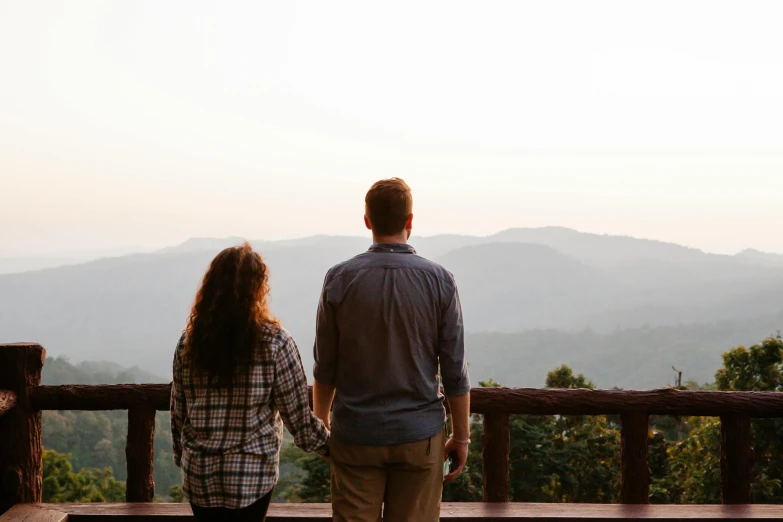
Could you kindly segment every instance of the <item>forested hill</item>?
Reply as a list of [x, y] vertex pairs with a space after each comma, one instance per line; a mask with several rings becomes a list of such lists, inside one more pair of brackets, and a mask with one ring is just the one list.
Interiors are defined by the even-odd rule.
[[148, 383], [160, 383], [169, 382], [169, 379], [147, 372], [136, 366], [129, 368], [125, 368], [116, 363], [103, 361], [84, 361], [73, 364], [65, 357], [47, 357], [42, 374], [42, 384], [47, 385], [76, 384], [125, 384]]
[[[85, 469], [101, 471], [108, 467], [116, 479], [122, 481], [126, 479], [125, 446], [128, 426], [127, 411], [46, 411], [43, 415], [43, 442], [45, 449], [71, 455], [69, 460], [75, 472]], [[145, 372], [137, 368], [126, 369], [113, 363], [99, 362], [86, 362], [71, 364], [66, 358], [48, 357], [45, 362], [42, 374], [42, 383], [47, 385], [70, 384], [122, 384], [168, 382], [168, 379]], [[181, 482], [179, 469], [174, 465], [170, 429], [170, 419], [167, 412], [158, 412], [154, 442], [155, 459], [154, 467], [156, 491], [164, 499], [169, 488]]]
[[554, 330], [533, 330], [517, 333], [469, 333], [466, 338], [471, 377], [474, 383], [491, 378], [508, 386], [529, 387], [543, 387], [548, 370], [563, 364], [578, 368], [591, 378], [598, 388], [653, 389], [674, 383], [673, 365], [684, 372], [684, 378], [701, 383], [713, 381], [716, 368], [720, 366], [722, 354], [732, 346], [748, 346], [783, 329], [783, 311], [751, 319], [671, 326], [651, 326], [600, 333], [588, 329], [574, 332]]

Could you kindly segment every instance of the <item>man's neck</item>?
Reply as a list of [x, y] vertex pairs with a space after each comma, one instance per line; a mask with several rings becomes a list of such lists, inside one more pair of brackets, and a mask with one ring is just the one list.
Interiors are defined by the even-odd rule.
[[379, 236], [373, 235], [373, 241], [375, 244], [382, 243], [386, 243], [407, 244], [407, 233], [403, 231], [403, 233], [391, 236]]

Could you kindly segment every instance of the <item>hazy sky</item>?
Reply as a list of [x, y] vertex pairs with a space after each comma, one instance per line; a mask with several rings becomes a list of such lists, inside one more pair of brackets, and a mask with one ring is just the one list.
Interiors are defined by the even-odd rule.
[[734, 252], [748, 246], [783, 253], [783, 2], [700, 1], [612, 2], [589, 1], [353, 2], [60, 1], [0, 0], [0, 251], [34, 252], [177, 243], [191, 236], [240, 236], [269, 239], [322, 233], [361, 234], [364, 192], [375, 179], [396, 175], [406, 178], [415, 193], [415, 233], [490, 233], [513, 226], [561, 225], [588, 231], [664, 239], [719, 252]]

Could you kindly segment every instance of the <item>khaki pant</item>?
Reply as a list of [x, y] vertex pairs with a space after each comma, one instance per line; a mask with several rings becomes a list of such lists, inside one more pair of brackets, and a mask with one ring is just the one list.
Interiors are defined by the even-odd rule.
[[341, 443], [333, 438], [330, 442], [331, 466], [331, 490], [334, 522], [435, 522], [439, 521], [443, 482], [443, 469], [445, 450], [444, 434], [440, 433], [429, 439], [412, 443], [393, 446], [358, 446]]

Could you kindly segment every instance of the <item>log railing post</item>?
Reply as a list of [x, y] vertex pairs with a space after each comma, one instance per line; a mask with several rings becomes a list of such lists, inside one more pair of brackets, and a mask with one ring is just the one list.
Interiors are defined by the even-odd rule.
[[483, 502], [509, 502], [509, 494], [510, 450], [510, 414], [502, 412], [492, 412], [484, 414], [484, 432], [482, 437], [483, 459]]
[[149, 406], [138, 406], [128, 409], [128, 433], [126, 447], [127, 481], [126, 486], [126, 502], [152, 502], [154, 498], [154, 481], [153, 472], [154, 450], [153, 446], [156, 410]]
[[753, 451], [751, 447], [751, 420], [749, 416], [743, 415], [727, 415], [721, 417], [721, 499], [724, 504], [750, 504], [750, 495], [751, 473], [753, 461]]
[[0, 344], [0, 388], [14, 392], [16, 404], [0, 418], [0, 515], [16, 503], [39, 503], [42, 499], [42, 445], [41, 412], [33, 409], [30, 403], [30, 389], [40, 384], [41, 372], [45, 358], [45, 351], [39, 344]]
[[649, 416], [645, 413], [628, 413], [621, 415], [621, 503], [626, 504], [649, 504], [650, 471], [648, 464], [648, 446]]

